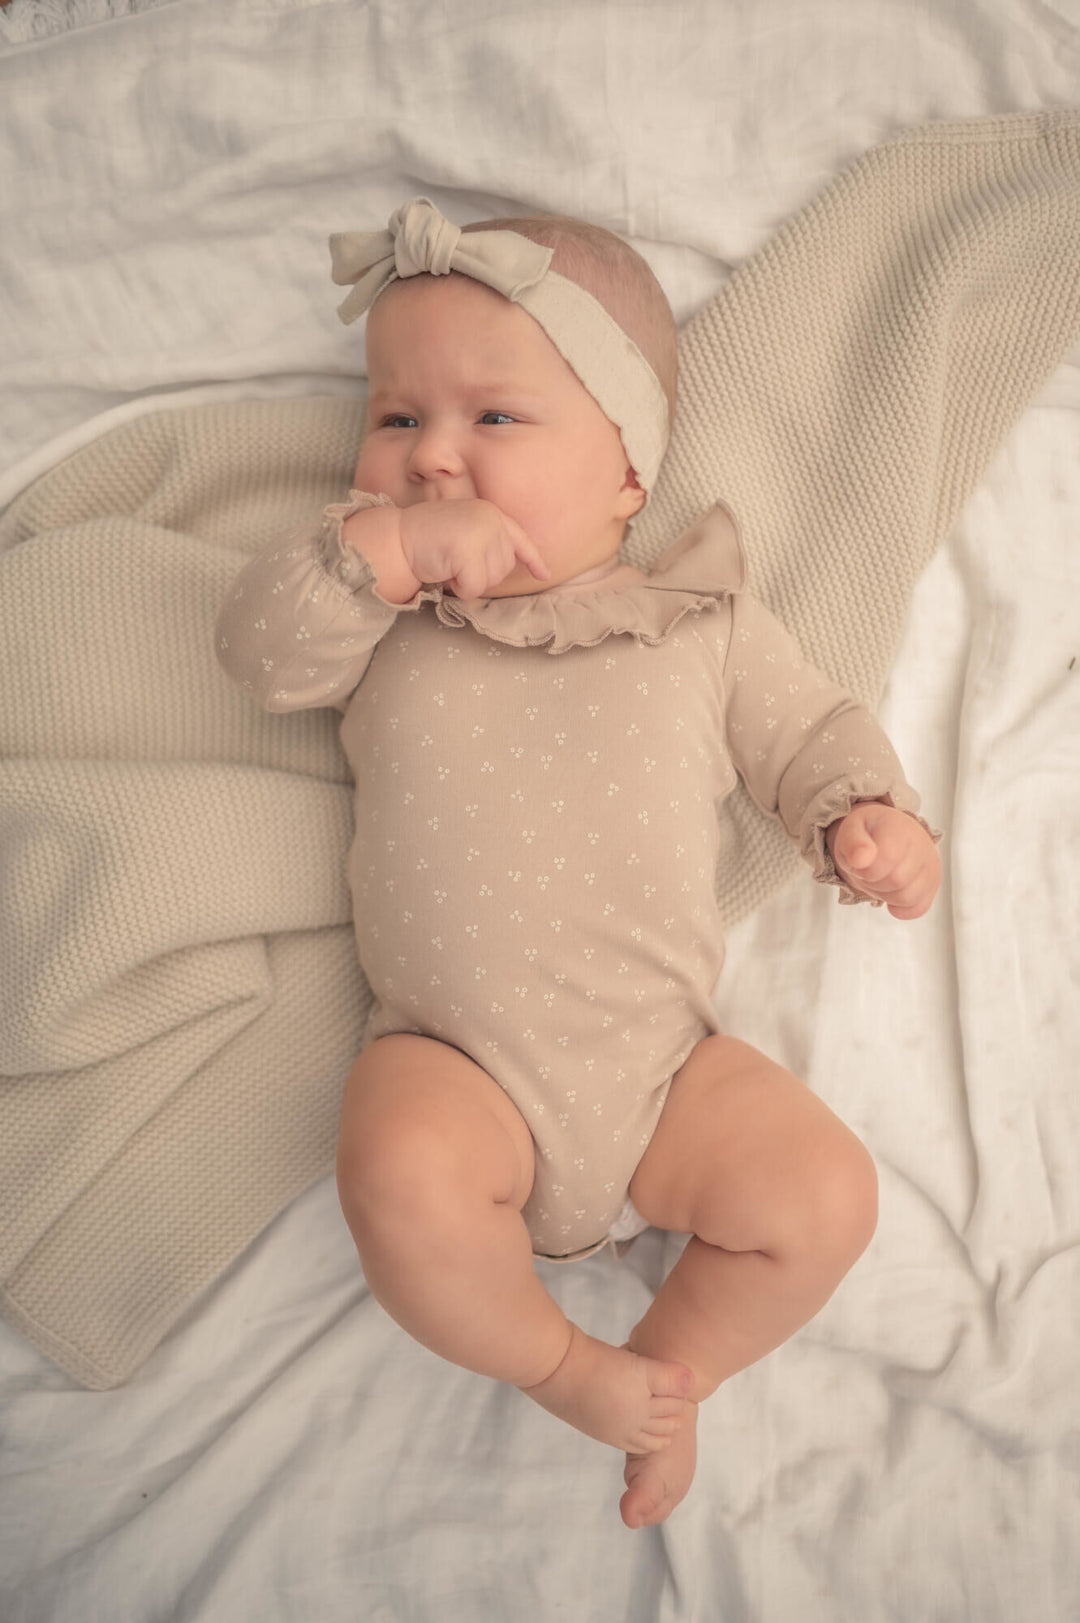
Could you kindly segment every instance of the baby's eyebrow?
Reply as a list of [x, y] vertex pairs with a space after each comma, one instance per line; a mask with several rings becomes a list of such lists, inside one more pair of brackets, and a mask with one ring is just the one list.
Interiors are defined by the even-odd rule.
[[[489, 380], [481, 380], [469, 385], [466, 394], [476, 402], [489, 401], [495, 398], [510, 398], [526, 401], [534, 401], [541, 398], [540, 392], [529, 386], [525, 381], [493, 378]], [[410, 391], [406, 385], [400, 388], [384, 387], [369, 391], [369, 404], [382, 405], [392, 402], [398, 404], [410, 397]]]

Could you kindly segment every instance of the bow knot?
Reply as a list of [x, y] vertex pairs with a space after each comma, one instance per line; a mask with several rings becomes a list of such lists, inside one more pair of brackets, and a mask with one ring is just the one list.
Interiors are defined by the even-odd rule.
[[429, 198], [417, 197], [396, 209], [386, 231], [336, 234], [330, 238], [333, 281], [339, 285], [355, 284], [338, 309], [339, 318], [347, 325], [365, 312], [391, 280], [423, 274], [444, 275], [454, 270], [482, 282], [513, 301], [544, 278], [554, 251], [506, 229], [465, 233], [442, 215]]
[[397, 276], [404, 278], [425, 272], [435, 275], [445, 275], [451, 270], [453, 256], [462, 234], [460, 228], [445, 218], [427, 199], [418, 198], [399, 207], [390, 218], [389, 231], [394, 240], [393, 247]]

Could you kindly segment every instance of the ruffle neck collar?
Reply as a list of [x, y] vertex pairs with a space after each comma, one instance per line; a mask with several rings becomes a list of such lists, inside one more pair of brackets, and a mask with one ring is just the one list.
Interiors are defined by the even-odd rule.
[[737, 521], [727, 505], [718, 502], [661, 554], [650, 573], [637, 578], [619, 573], [590, 585], [567, 585], [528, 595], [462, 600], [444, 593], [442, 586], [424, 587], [404, 609], [414, 609], [430, 601], [440, 622], [453, 629], [468, 625], [493, 640], [519, 647], [545, 646], [554, 655], [575, 647], [593, 647], [612, 635], [627, 634], [648, 645], [662, 643], [685, 615], [716, 610], [729, 595], [745, 590], [747, 575], [746, 557]]

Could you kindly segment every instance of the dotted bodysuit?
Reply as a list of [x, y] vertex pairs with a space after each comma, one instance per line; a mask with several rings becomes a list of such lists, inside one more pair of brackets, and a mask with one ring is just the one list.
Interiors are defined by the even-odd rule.
[[508, 1092], [536, 1140], [536, 1181], [524, 1213], [536, 1253], [567, 1258], [603, 1245], [657, 1121], [672, 1077], [702, 1037], [719, 1029], [710, 998], [723, 961], [723, 928], [714, 897], [719, 804], [741, 775], [758, 806], [781, 819], [822, 881], [840, 884], [824, 846], [823, 829], [859, 798], [886, 798], [914, 813], [919, 802], [873, 715], [809, 663], [770, 612], [745, 591], [745, 560], [731, 513], [719, 506], [666, 552], [647, 578], [628, 586], [555, 589], [524, 597], [463, 602], [430, 587], [402, 608], [379, 599], [367, 560], [340, 540], [344, 518], [379, 499], [358, 493], [327, 510], [320, 525], [250, 560], [218, 619], [219, 659], [271, 711], [334, 704], [345, 711], [341, 737], [356, 783], [356, 830], [348, 862], [359, 956], [376, 998], [367, 1037], [415, 1031], [465, 1051]]

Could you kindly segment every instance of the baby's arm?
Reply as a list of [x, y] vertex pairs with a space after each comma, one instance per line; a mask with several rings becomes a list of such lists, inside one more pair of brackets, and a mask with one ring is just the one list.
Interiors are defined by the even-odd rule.
[[222, 667], [270, 712], [341, 704], [361, 681], [375, 646], [404, 608], [417, 609], [426, 583], [447, 586], [463, 599], [483, 595], [511, 572], [519, 558], [537, 580], [550, 574], [536, 547], [516, 523], [492, 503], [476, 499], [436, 501], [398, 509], [387, 497], [352, 491], [349, 503], [328, 505], [319, 524], [252, 557], [236, 579], [218, 616], [215, 647]]
[[[939, 874], [933, 835], [918, 813], [919, 797], [906, 779], [896, 754], [873, 714], [822, 671], [810, 664], [782, 624], [749, 593], [731, 598], [731, 638], [723, 667], [728, 739], [732, 757], [755, 803], [768, 815], [779, 818], [819, 881], [839, 886], [841, 901], [887, 902], [898, 916], [915, 917], [929, 906]], [[882, 850], [872, 834], [875, 855], [862, 871], [851, 860], [852, 850], [868, 838], [870, 819], [881, 833]], [[906, 864], [915, 863], [925, 875], [910, 896], [899, 894], [914, 875], [906, 866], [897, 875], [893, 857]], [[842, 832], [838, 863], [833, 853]]]
[[379, 509], [380, 499], [354, 492], [351, 502], [330, 505], [313, 525], [253, 556], [234, 581], [218, 615], [215, 647], [221, 667], [266, 709], [275, 712], [341, 704], [360, 682], [376, 644], [397, 618], [398, 605], [382, 600], [375, 590], [375, 574], [369, 561], [342, 542], [343, 525], [362, 507]]

